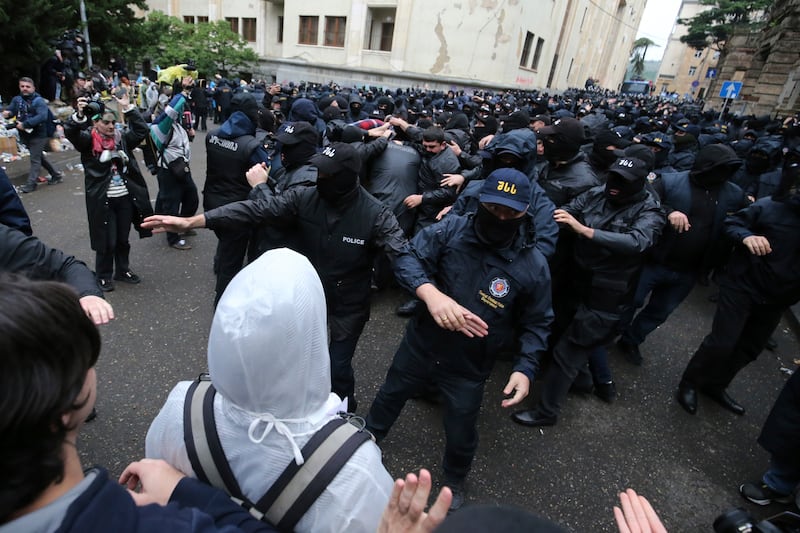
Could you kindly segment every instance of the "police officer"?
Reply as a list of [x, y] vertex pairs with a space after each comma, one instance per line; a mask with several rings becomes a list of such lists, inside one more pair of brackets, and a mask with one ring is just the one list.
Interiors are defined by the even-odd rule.
[[397, 259], [395, 270], [399, 282], [424, 302], [410, 321], [392, 364], [367, 416], [367, 426], [379, 441], [386, 436], [408, 399], [426, 390], [432, 378], [440, 389], [445, 410], [444, 417], [446, 444], [443, 465], [446, 483], [453, 491], [452, 510], [464, 503], [464, 481], [469, 471], [478, 443], [476, 424], [486, 382], [498, 353], [512, 351], [518, 354], [504, 392], [509, 397], [502, 402], [503, 408], [515, 405], [526, 397], [537, 371], [540, 354], [545, 350], [548, 327], [552, 319], [549, 272], [545, 258], [526, 237], [531, 230], [532, 218], [527, 212], [531, 184], [526, 175], [516, 169], [504, 168], [493, 172], [484, 182], [477, 213], [464, 216], [447, 216], [438, 224], [425, 228], [414, 237], [411, 248]]
[[392, 212], [360, 186], [357, 175], [361, 162], [355, 149], [346, 143], [334, 143], [310, 159], [319, 171], [314, 187], [295, 187], [275, 196], [267, 183], [269, 177], [265, 167], [256, 165], [247, 172], [248, 182], [254, 187], [249, 200], [230, 204], [190, 218], [156, 216], [148, 218], [145, 226], [161, 231], [184, 231], [192, 228], [207, 227], [213, 230], [238, 230], [262, 223], [286, 225], [297, 251], [307, 257], [317, 270], [324, 288], [328, 307], [328, 321], [331, 333], [329, 349], [331, 359], [332, 391], [349, 400], [349, 411], [354, 412], [357, 406], [354, 395], [355, 381], [351, 362], [357, 342], [370, 314], [370, 285], [372, 264], [377, 253], [384, 251], [393, 259], [407, 248], [407, 241]]
[[[237, 93], [231, 101], [232, 113], [219, 129], [212, 131], [206, 136], [207, 172], [203, 196], [203, 206], [206, 211], [234, 202], [246, 199], [251, 189], [245, 178], [246, 171], [256, 164], [269, 161], [269, 155], [261, 142], [256, 137], [256, 129], [258, 118], [258, 105], [251, 93]], [[215, 259], [215, 272], [217, 276], [215, 305], [230, 281], [242, 267], [249, 248], [254, 254], [255, 244], [253, 231], [249, 227], [217, 230], [218, 244]]]

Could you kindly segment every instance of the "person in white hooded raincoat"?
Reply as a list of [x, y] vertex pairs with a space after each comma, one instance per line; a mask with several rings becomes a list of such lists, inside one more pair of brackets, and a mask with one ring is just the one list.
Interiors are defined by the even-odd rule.
[[[231, 468], [245, 496], [254, 501], [260, 499], [291, 461], [302, 462], [301, 447], [343, 407], [342, 400], [330, 391], [330, 379], [325, 298], [317, 272], [304, 256], [284, 248], [269, 251], [237, 274], [222, 296], [213, 318], [208, 345], [208, 365], [211, 378], [217, 392], [214, 403], [217, 432]], [[382, 463], [380, 449], [371, 440], [360, 447], [297, 524], [296, 532], [375, 532], [392, 491], [393, 481]], [[165, 460], [179, 470], [195, 478], [184, 442], [183, 410], [187, 391], [192, 382], [184, 381], [177, 384], [149, 428], [146, 439], [146, 457]]]

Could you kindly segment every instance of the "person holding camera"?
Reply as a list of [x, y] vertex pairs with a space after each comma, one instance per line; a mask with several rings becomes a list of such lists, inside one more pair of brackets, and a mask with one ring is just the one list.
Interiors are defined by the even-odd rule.
[[[155, 119], [150, 127], [150, 135], [157, 152], [157, 178], [159, 185], [159, 191], [156, 199], [155, 212], [185, 217], [194, 215], [199, 206], [198, 191], [191, 174], [189, 163], [191, 156], [191, 142], [194, 138], [195, 132], [192, 123], [191, 113], [188, 109], [188, 98], [195, 86], [192, 76], [185, 76], [182, 80], [182, 92], [174, 96], [161, 114]], [[180, 250], [187, 250], [192, 248], [181, 234], [167, 232], [167, 244], [173, 248]]]
[[65, 124], [65, 135], [80, 153], [85, 175], [85, 197], [92, 249], [96, 252], [96, 275], [101, 289], [106, 292], [114, 290], [114, 280], [135, 284], [140, 283], [140, 278], [129, 268], [129, 236], [131, 224], [135, 225], [141, 237], [151, 236], [151, 231], [140, 228], [139, 221], [153, 213], [146, 183], [138, 167], [133, 151], [148, 133], [148, 127], [136, 108], [130, 104], [128, 92], [113, 96], [126, 119], [127, 127], [117, 128], [117, 114], [99, 102], [91, 101], [84, 97], [78, 98], [76, 111]]

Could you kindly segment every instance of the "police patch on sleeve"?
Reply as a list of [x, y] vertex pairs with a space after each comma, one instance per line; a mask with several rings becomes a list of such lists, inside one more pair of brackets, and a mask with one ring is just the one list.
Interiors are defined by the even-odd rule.
[[490, 284], [489, 291], [491, 295], [497, 298], [501, 298], [507, 295], [509, 291], [508, 279], [498, 277], [493, 279]]

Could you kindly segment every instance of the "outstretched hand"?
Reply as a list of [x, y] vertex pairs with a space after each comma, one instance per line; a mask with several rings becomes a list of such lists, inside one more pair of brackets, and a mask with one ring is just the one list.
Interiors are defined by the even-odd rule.
[[115, 318], [112, 306], [104, 299], [98, 296], [92, 295], [87, 295], [80, 298], [79, 302], [86, 315], [92, 320], [95, 325], [107, 324], [111, 320]]
[[193, 217], [184, 218], [166, 215], [153, 215], [144, 219], [141, 225], [143, 228], [150, 229], [155, 233], [169, 232], [178, 233], [182, 233], [190, 229], [204, 226], [204, 219], [203, 215], [197, 215]]
[[667, 533], [667, 531], [653, 508], [645, 497], [637, 495], [634, 490], [630, 488], [619, 494], [621, 509], [617, 506], [613, 507], [614, 514], [620, 533]]
[[458, 331], [469, 337], [485, 337], [488, 333], [488, 324], [477, 315], [459, 304], [453, 299], [440, 291], [433, 284], [427, 283], [417, 288], [417, 295], [426, 305], [433, 319], [441, 328], [453, 331]]
[[397, 479], [394, 484], [393, 491], [388, 504], [385, 509], [378, 527], [378, 533], [430, 533], [442, 523], [446, 517], [452, 498], [452, 493], [448, 487], [443, 487], [436, 500], [427, 513], [424, 510], [432, 487], [431, 474], [425, 469], [421, 469], [418, 477], [412, 473], [407, 474], [405, 480]]

